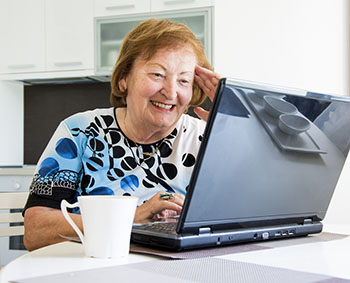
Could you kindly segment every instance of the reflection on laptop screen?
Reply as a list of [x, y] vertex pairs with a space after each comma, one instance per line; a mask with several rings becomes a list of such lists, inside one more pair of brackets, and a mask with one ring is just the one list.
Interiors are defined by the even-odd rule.
[[211, 225], [229, 223], [248, 223], [267, 222], [271, 219], [278, 219], [287, 223], [292, 219], [309, 217], [315, 220], [323, 220], [350, 147], [350, 105], [349, 100], [320, 95], [295, 95], [293, 91], [271, 90], [267, 87], [245, 86], [227, 80], [221, 97], [222, 101], [215, 103], [218, 108], [210, 126], [210, 134], [202, 147], [203, 156], [196, 161], [200, 163], [189, 185], [195, 187], [191, 193], [191, 204], [186, 208], [184, 227], [203, 225]]

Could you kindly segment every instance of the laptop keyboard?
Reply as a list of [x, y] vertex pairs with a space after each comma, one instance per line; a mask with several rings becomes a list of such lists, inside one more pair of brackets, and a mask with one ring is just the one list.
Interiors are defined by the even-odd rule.
[[168, 222], [164, 223], [154, 223], [150, 225], [143, 226], [142, 229], [161, 233], [172, 234], [176, 235], [176, 228], [177, 222]]

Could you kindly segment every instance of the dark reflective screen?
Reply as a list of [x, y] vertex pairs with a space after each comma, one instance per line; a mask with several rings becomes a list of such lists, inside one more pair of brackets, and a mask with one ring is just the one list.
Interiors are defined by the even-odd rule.
[[301, 96], [282, 91], [278, 92], [231, 85], [227, 83], [223, 92], [216, 102], [218, 111], [213, 119], [210, 135], [206, 137], [205, 152], [198, 165], [195, 181], [191, 184], [194, 188], [186, 216], [186, 225], [192, 222], [210, 223], [256, 221], [278, 218], [304, 217], [308, 216], [323, 220], [350, 148], [350, 102], [346, 99], [320, 95], [316, 97], [311, 95]]

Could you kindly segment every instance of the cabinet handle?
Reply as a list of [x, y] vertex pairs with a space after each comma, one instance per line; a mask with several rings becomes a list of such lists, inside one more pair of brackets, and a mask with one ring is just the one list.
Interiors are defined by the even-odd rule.
[[36, 66], [33, 64], [18, 64], [14, 65], [8, 65], [8, 68], [11, 69], [26, 69], [33, 68]]
[[192, 3], [197, 1], [195, 0], [167, 0], [163, 2], [165, 3], [163, 4], [168, 5], [174, 5], [188, 3]]
[[64, 67], [73, 66], [77, 66], [82, 65], [82, 62], [81, 61], [78, 61], [74, 62], [56, 62], [53, 64], [57, 67]]
[[21, 184], [17, 182], [16, 181], [13, 185], [13, 188], [17, 190], [21, 189]]
[[108, 6], [104, 8], [107, 10], [111, 10], [126, 9], [134, 9], [135, 7], [135, 5], [133, 4], [124, 4], [126, 5], [122, 5]]

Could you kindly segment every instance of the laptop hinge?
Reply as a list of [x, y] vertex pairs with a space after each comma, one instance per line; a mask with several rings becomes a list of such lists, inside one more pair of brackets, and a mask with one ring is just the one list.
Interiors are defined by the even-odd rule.
[[201, 227], [203, 228], [199, 228], [199, 235], [204, 234], [212, 233], [211, 232], [211, 228], [209, 227]]
[[312, 224], [313, 222], [313, 220], [311, 218], [307, 218], [306, 220], [305, 218], [303, 223], [304, 225], [307, 224]]

